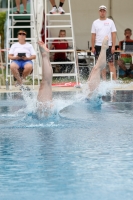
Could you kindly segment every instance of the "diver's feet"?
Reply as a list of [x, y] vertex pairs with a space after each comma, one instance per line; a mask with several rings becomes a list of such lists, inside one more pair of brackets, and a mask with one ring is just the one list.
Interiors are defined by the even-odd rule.
[[49, 52], [49, 49], [48, 49], [43, 41], [38, 41], [39, 47], [42, 54], [46, 51], [47, 52]]

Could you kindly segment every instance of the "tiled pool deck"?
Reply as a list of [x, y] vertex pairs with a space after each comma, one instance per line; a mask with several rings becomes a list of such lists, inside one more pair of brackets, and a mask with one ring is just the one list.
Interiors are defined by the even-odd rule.
[[[60, 91], [58, 92], [65, 91], [80, 91], [81, 89], [82, 88], [70, 87], [61, 87], [53, 86], [52, 89], [53, 93], [54, 92]], [[13, 92], [13, 93], [16, 92], [20, 92], [20, 91], [18, 87], [12, 86], [12, 88], [8, 90], [7, 91], [6, 86], [1, 86], [0, 91], [0, 93], [4, 93]], [[112, 89], [116, 90], [133, 90], [133, 85], [129, 84], [128, 83], [126, 87], [120, 87], [122, 88], [118, 87], [119, 88], [115, 87]], [[34, 91], [38, 91], [39, 87], [40, 86], [35, 86], [34, 89]], [[32, 88], [31, 84], [29, 87], [32, 89]], [[125, 83], [124, 86], [126, 85]]]
[[[80, 88], [70, 87], [59, 87], [53, 86], [52, 89], [53, 92], [62, 91], [75, 91], [82, 90]], [[8, 90], [7, 91], [5, 86], [1, 86], [0, 91], [0, 93], [17, 92], [20, 92], [19, 87], [12, 86], [12, 88]], [[40, 86], [35, 86], [34, 89], [34, 91], [38, 91], [39, 87]], [[32, 88], [31, 84], [29, 87], [32, 89]]]

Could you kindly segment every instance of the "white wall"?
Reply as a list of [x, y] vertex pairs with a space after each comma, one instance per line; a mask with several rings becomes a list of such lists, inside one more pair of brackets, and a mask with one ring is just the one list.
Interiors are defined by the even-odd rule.
[[[93, 21], [99, 17], [98, 10], [99, 6], [104, 4], [108, 8], [107, 17], [109, 14], [110, 8], [110, 0], [71, 0], [72, 14], [73, 18], [74, 30], [77, 48], [83, 49], [87, 49], [88, 47], [88, 41], [90, 41], [91, 35], [90, 30], [91, 32], [91, 26]], [[117, 40], [116, 44], [118, 44], [118, 40], [122, 40], [124, 37], [123, 33], [125, 28], [131, 28], [133, 31], [133, 0], [112, 0], [112, 16], [114, 20], [117, 30]], [[57, 36], [58, 34], [58, 28], [57, 30], [53, 29], [51, 32], [51, 36]], [[68, 12], [68, 1], [66, 0], [63, 7], [66, 12]], [[67, 30], [67, 31], [67, 36], [71, 35], [69, 30]], [[56, 0], [57, 5], [59, 4], [59, 0]]]

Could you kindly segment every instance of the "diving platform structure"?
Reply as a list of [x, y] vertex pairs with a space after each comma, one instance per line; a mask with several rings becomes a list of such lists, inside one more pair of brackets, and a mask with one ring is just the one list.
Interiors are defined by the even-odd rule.
[[[35, 84], [34, 80], [37, 79], [39, 84], [41, 78], [42, 70], [41, 65], [42, 67], [42, 60], [39, 49], [37, 43], [38, 40], [44, 40], [45, 44], [50, 48], [50, 44], [51, 44], [53, 40], [57, 39], [60, 40], [59, 36], [55, 37], [56, 36], [52, 37], [54, 30], [61, 29], [68, 29], [71, 34], [71, 36], [63, 38], [66, 40], [71, 43], [71, 49], [62, 50], [62, 49], [58, 50], [54, 49], [55, 50], [50, 50], [50, 53], [63, 52], [70, 53], [71, 55], [72, 60], [69, 61], [71, 62], [59, 62], [55, 63], [54, 61], [51, 61], [51, 65], [53, 66], [57, 64], [59, 65], [62, 64], [72, 64], [73, 66], [73, 71], [70, 73], [53, 73], [54, 78], [55, 77], [75, 77], [77, 85], [78, 83], [78, 63], [76, 57], [76, 47], [75, 43], [73, 26], [71, 8], [70, 0], [65, 0], [67, 1], [65, 3], [68, 1], [68, 8], [69, 12], [64, 14], [64, 15], [58, 13], [53, 15], [49, 13], [50, 8], [51, 10], [51, 5], [49, 1], [50, 0], [32, 0], [26, 4], [29, 9], [27, 14], [14, 14], [15, 9], [17, 8], [13, 8], [13, 4], [12, 0], [8, 0], [7, 26], [6, 37], [6, 49], [10, 49], [10, 46], [18, 40], [17, 36], [17, 32], [19, 29], [23, 29], [27, 31], [28, 33], [26, 40], [26, 41], [31, 43], [33, 46], [36, 52], [36, 59], [34, 62], [34, 67], [33, 74], [29, 76], [31, 76], [33, 83], [33, 90]], [[10, 62], [8, 59], [8, 54], [7, 52], [6, 59], [6, 86], [7, 90], [12, 88], [12, 77], [10, 69]], [[67, 20], [66, 17], [70, 17]]]

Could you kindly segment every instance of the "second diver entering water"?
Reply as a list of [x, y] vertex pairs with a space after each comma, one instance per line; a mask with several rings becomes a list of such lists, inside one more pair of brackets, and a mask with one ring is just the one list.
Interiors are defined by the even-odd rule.
[[[42, 81], [39, 89], [37, 99], [39, 103], [40, 101], [43, 105], [47, 106], [47, 102], [51, 102], [52, 100], [52, 74], [53, 74], [51, 65], [49, 59], [48, 53], [49, 51], [43, 42], [38, 42], [39, 46], [41, 50], [42, 58]], [[88, 78], [88, 87], [89, 91], [88, 94], [88, 98], [90, 98], [94, 92], [98, 87], [100, 83], [100, 75], [101, 71], [105, 68], [106, 64], [106, 50], [108, 47], [108, 37], [106, 36], [103, 41], [100, 54], [97, 61], [96, 65], [93, 68]]]
[[107, 50], [109, 46], [108, 45], [108, 36], [106, 36], [103, 41], [102, 44], [101, 51], [96, 64], [93, 68], [88, 78], [88, 86], [89, 92], [88, 97], [92, 96], [93, 92], [97, 89], [100, 83], [100, 79], [101, 81], [100, 76], [101, 72], [106, 66], [106, 50]]

